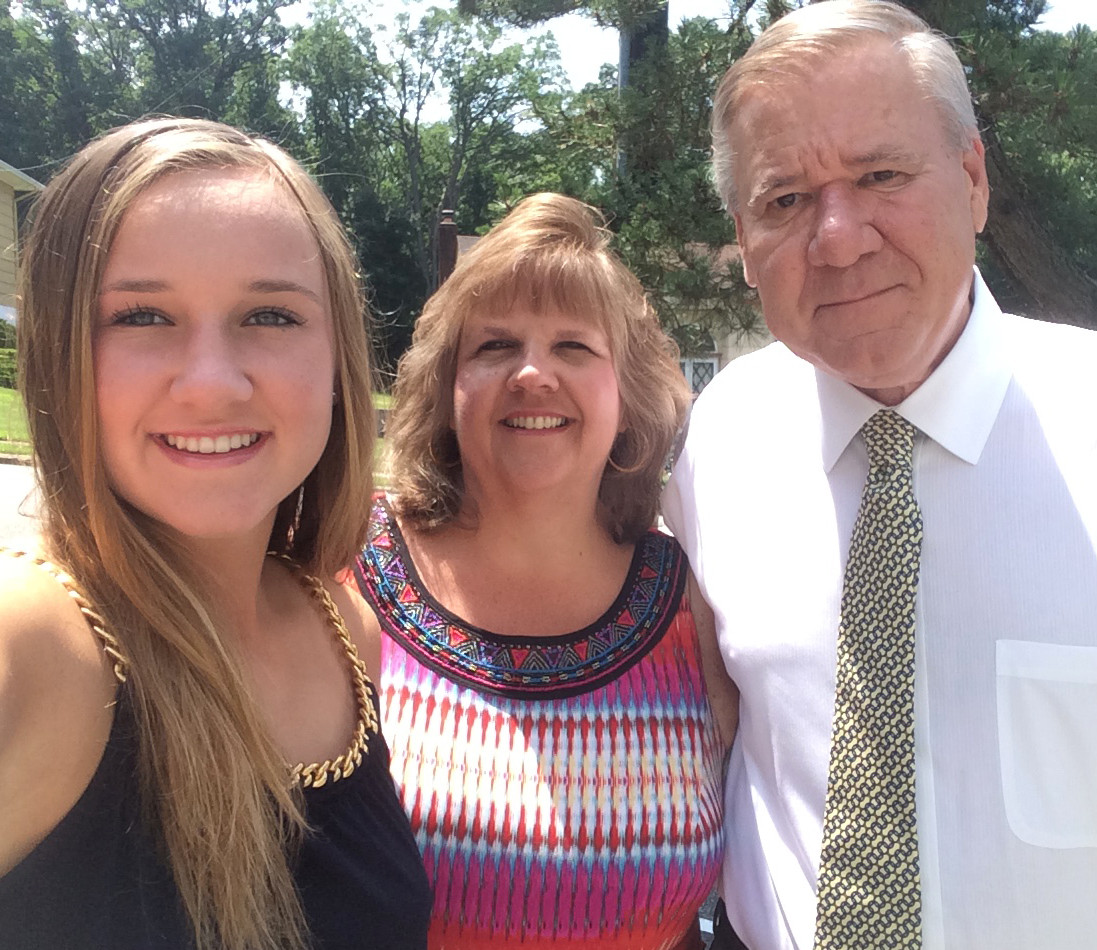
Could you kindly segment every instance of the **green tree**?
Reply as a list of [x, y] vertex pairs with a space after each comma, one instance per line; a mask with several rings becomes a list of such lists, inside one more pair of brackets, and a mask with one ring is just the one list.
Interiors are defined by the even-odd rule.
[[[980, 245], [980, 261], [997, 294], [1009, 305], [1033, 315], [1097, 325], [1097, 207], [1094, 203], [1097, 137], [1092, 89], [1096, 87], [1093, 32], [1083, 28], [1064, 37], [1035, 30], [1034, 25], [1046, 8], [1046, 0], [906, 0], [906, 4], [948, 35], [954, 36], [969, 73], [987, 148], [988, 171], [992, 188], [990, 221]], [[670, 168], [667, 148], [680, 153], [683, 141], [673, 109], [676, 100], [663, 97], [676, 76], [673, 52], [669, 67], [650, 71], [638, 88], [642, 98], [672, 111], [651, 111], [647, 120], [623, 91], [617, 142], [632, 157], [618, 178], [624, 195], [631, 180], [634, 195], [620, 208], [626, 219], [641, 204], [658, 219], [640, 228], [653, 248], [661, 241], [660, 230], [672, 231], [682, 211], [670, 202], [660, 209], [658, 195], [675, 193], [671, 181], [657, 170]], [[613, 0], [462, 0], [462, 6], [480, 15], [519, 24], [545, 20], [565, 12], [582, 11], [604, 23], [624, 25], [656, 0], [617, 3]], [[805, 0], [729, 0], [729, 24], [723, 32], [744, 50], [754, 32], [790, 10], [805, 5]], [[662, 286], [651, 273], [649, 288], [658, 295]], [[675, 284], [682, 276], [676, 272], [666, 280]], [[698, 102], [706, 103], [709, 93], [701, 91]], [[748, 16], [758, 21], [747, 31]], [[621, 223], [623, 239], [629, 227]]]
[[278, 18], [278, 11], [290, 4], [289, 0], [149, 0], [88, 0], [87, 10], [89, 49], [101, 53], [117, 72], [128, 73], [136, 92], [138, 112], [162, 112], [220, 118], [228, 114], [239, 74], [279, 54], [289, 35]]
[[285, 75], [292, 84], [305, 144], [303, 152], [350, 233], [369, 284], [375, 321], [374, 334], [383, 367], [390, 369], [410, 341], [410, 327], [426, 294], [427, 284], [415, 261], [415, 230], [411, 221], [381, 195], [391, 162], [388, 143], [392, 137], [383, 95], [388, 76], [381, 67], [366, 8], [329, 1], [316, 7], [310, 24], [296, 31], [285, 65]]
[[729, 3], [729, 21], [723, 25], [701, 18], [686, 22], [673, 35], [667, 31], [667, 4], [658, 0], [600, 0], [579, 4], [561, 0], [477, 0], [461, 6], [489, 20], [521, 25], [544, 21], [565, 12], [580, 11], [622, 31], [626, 53], [620, 64], [627, 77], [606, 66], [598, 82], [578, 92], [542, 96], [534, 103], [545, 141], [561, 146], [556, 156], [545, 148], [512, 177], [511, 190], [500, 192], [508, 205], [527, 191], [543, 187], [572, 194], [606, 210], [617, 236], [617, 249], [644, 284], [664, 322], [688, 353], [709, 350], [715, 337], [753, 328], [758, 322], [756, 302], [741, 280], [738, 261], [728, 247], [734, 243], [734, 227], [721, 209], [709, 181], [711, 95], [720, 76], [751, 41], [744, 23], [754, 0]]
[[86, 141], [92, 131], [88, 121], [87, 83], [78, 36], [80, 18], [60, 0], [29, 0], [21, 5], [21, 16], [15, 17], [7, 0], [0, 3], [0, 88], [6, 92], [0, 98], [0, 139], [4, 144], [4, 160], [19, 167], [36, 169], [49, 159], [67, 156]]
[[754, 328], [758, 318], [754, 296], [743, 285], [738, 260], [728, 249], [735, 241], [733, 224], [721, 208], [711, 184], [709, 168], [711, 95], [719, 78], [750, 41], [742, 27], [729, 29], [704, 18], [685, 21], [670, 38], [664, 54], [653, 56], [640, 65], [639, 81], [620, 93], [617, 141], [645, 139], [652, 145], [618, 172], [601, 201], [613, 212], [623, 256], [644, 283], [663, 320], [687, 353], [711, 348], [711, 339]]
[[[751, 41], [741, 20], [724, 25], [700, 17], [683, 23], [664, 47], [651, 50], [647, 59], [634, 67], [633, 83], [621, 90], [613, 67], [604, 68], [599, 81], [580, 91], [541, 97], [535, 105], [546, 142], [558, 144], [558, 154], [543, 150], [541, 160], [525, 164], [523, 174], [513, 175], [508, 205], [528, 191], [548, 188], [573, 194], [605, 210], [616, 233], [617, 250], [643, 283], [666, 325], [688, 353], [711, 350], [713, 339], [755, 327], [759, 318], [753, 294], [744, 287], [737, 258], [729, 249], [734, 243], [734, 226], [720, 207], [709, 178], [711, 96], [719, 77]], [[621, 144], [626, 142], [626, 159], [620, 161]]]
[[383, 322], [380, 332], [390, 363], [406, 341], [424, 295], [437, 279], [436, 232], [442, 209], [456, 209], [465, 229], [487, 224], [504, 170], [529, 160], [530, 141], [518, 125], [532, 119], [531, 106], [547, 74], [562, 82], [556, 49], [551, 44], [503, 45], [499, 27], [470, 23], [453, 13], [433, 9], [415, 24], [405, 13], [393, 25], [371, 24], [368, 10], [332, 1], [316, 9], [311, 24], [295, 34], [286, 74], [292, 84], [309, 152], [327, 191], [355, 235]]
[[1097, 85], [1097, 42], [1092, 31], [1083, 27], [1067, 35], [1027, 31], [1012, 35], [1002, 32], [989, 37], [973, 33], [965, 37], [964, 58], [971, 66], [978, 111], [982, 121], [991, 190], [990, 216], [984, 238], [986, 266], [998, 279], [995, 288], [1016, 309], [1036, 316], [1097, 326], [1097, 115], [1092, 92]]
[[[434, 239], [443, 208], [456, 209], [463, 227], [472, 229], [485, 223], [485, 187], [496, 170], [511, 166], [524, 147], [518, 125], [533, 117], [532, 104], [536, 98], [564, 82], [555, 45], [537, 40], [525, 48], [519, 43], [502, 46], [502, 29], [485, 22], [470, 23], [454, 13], [433, 9], [414, 27], [405, 16], [400, 17], [388, 48], [391, 60], [386, 100], [392, 119], [393, 146], [400, 163], [393, 181], [402, 187], [407, 216], [418, 224], [417, 260], [432, 287], [437, 280]], [[432, 93], [443, 92], [449, 105], [448, 120], [430, 122], [426, 109]], [[472, 202], [466, 201], [466, 184], [476, 182]]]
[[0, 128], [9, 133], [19, 167], [44, 167], [47, 171], [97, 134], [146, 113], [197, 115], [226, 120], [277, 137], [291, 136], [297, 121], [279, 102], [279, 56], [287, 36], [276, 13], [291, 0], [223, 0], [215, 5], [205, 0], [89, 0], [79, 7], [60, 0], [24, 0], [16, 17], [8, 0], [2, 0], [0, 20], [0, 75], [11, 81], [0, 87]]

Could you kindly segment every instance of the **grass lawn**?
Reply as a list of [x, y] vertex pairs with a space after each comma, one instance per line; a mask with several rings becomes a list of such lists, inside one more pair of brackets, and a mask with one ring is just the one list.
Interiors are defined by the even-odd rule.
[[21, 400], [17, 392], [8, 388], [0, 387], [0, 453], [30, 455], [30, 448], [25, 414]]

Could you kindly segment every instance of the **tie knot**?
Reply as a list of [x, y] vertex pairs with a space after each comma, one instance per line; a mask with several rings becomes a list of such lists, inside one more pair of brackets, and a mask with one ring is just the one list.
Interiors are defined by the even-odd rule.
[[893, 410], [885, 409], [876, 412], [864, 425], [861, 430], [866, 446], [869, 459], [870, 471], [896, 466], [911, 466], [916, 427]]

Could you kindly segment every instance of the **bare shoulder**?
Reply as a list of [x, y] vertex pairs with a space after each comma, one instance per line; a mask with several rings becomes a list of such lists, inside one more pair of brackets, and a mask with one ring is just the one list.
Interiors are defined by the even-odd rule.
[[710, 703], [713, 710], [726, 751], [732, 744], [737, 729], [739, 696], [738, 689], [728, 674], [720, 649], [713, 610], [704, 598], [691, 570], [687, 585], [687, 593], [699, 640], [703, 673]]
[[[0, 556], [0, 702], [9, 713], [12, 708], [8, 703], [53, 704], [56, 694], [64, 694], [84, 682], [101, 686], [108, 669], [98, 642], [66, 588], [52, 575], [29, 559]], [[6, 728], [0, 734], [0, 749], [9, 732]], [[5, 723], [14, 721], [3, 716]]]
[[97, 641], [62, 584], [30, 560], [0, 556], [0, 723], [0, 874], [20, 860], [70, 809], [90, 779], [99, 760], [111, 724], [115, 682]]
[[347, 570], [324, 582], [347, 626], [349, 634], [365, 664], [369, 676], [376, 684], [379, 680], [381, 661], [381, 628], [376, 616], [358, 587], [357, 581], [352, 571]]

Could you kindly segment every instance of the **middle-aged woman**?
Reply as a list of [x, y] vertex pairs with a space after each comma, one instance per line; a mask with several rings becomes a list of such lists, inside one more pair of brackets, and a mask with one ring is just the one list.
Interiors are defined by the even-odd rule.
[[[447, 950], [586, 947], [661, 950], [700, 947], [696, 912], [716, 880], [722, 854], [720, 761], [734, 729], [735, 695], [725, 678], [705, 606], [686, 595], [688, 567], [676, 542], [652, 529], [666, 456], [689, 403], [673, 343], [665, 336], [638, 282], [608, 249], [608, 234], [586, 206], [557, 194], [528, 197], [468, 253], [425, 308], [399, 369], [389, 427], [395, 496], [372, 512], [369, 543], [355, 566], [356, 581], [373, 613], [380, 649], [382, 719], [393, 748], [393, 769], [436, 892], [429, 945]], [[694, 614], [705, 620], [699, 640]]]
[[410, 828], [393, 788], [369, 676], [354, 646], [359, 637], [343, 588], [322, 583], [360, 548], [369, 503], [372, 424], [363, 304], [353, 256], [331, 206], [305, 172], [279, 148], [218, 123], [160, 118], [125, 126], [88, 145], [45, 188], [26, 247], [18, 326], [20, 383], [27, 405], [43, 508], [42, 552], [31, 558], [0, 557], [0, 944], [7, 950], [305, 950], [404, 950], [425, 945], [430, 893]]

